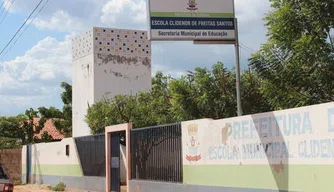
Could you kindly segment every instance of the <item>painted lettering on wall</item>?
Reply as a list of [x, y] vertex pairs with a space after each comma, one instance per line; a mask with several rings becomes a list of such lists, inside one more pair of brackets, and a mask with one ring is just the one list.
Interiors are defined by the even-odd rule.
[[[202, 145], [196, 152], [202, 154], [201, 159], [197, 164], [201, 164], [242, 163], [263, 163], [274, 162], [274, 164], [283, 162], [290, 163], [320, 162], [330, 163], [334, 163], [334, 133], [334, 107], [332, 103], [314, 107], [314, 105], [307, 108], [290, 110], [247, 116], [219, 120], [203, 121], [205, 126], [198, 125], [196, 140]], [[189, 134], [184, 131], [183, 134]]]

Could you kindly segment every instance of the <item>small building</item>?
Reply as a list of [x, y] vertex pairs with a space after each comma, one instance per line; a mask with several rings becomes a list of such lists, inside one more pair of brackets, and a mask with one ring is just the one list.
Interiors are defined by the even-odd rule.
[[147, 39], [147, 32], [145, 31], [93, 27], [93, 28], [75, 37], [72, 41], [72, 60], [73, 66], [72, 83], [73, 101], [72, 105], [73, 115], [73, 129], [72, 133], [73, 137], [77, 137], [90, 135], [90, 130], [85, 120], [88, 107], [106, 96], [110, 98], [120, 94], [135, 94], [141, 91], [147, 91], [151, 89], [151, 43]]

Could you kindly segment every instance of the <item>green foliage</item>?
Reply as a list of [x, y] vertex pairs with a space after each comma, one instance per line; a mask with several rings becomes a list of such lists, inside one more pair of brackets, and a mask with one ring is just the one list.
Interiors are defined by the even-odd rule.
[[[35, 135], [39, 133], [44, 126], [44, 125], [47, 119], [43, 114], [40, 118], [39, 113], [40, 112], [33, 110], [35, 109], [30, 108], [28, 111], [27, 109], [24, 116], [21, 116], [20, 122], [22, 122], [22, 126], [18, 127], [23, 131], [24, 136], [23, 140], [23, 144], [29, 144], [36, 143], [35, 139], [36, 141]], [[40, 120], [36, 122], [34, 119], [38, 119]]]
[[[112, 98], [105, 98], [91, 106], [88, 110], [86, 120], [93, 134], [103, 133], [106, 126], [129, 122], [133, 123], [134, 128], [138, 128], [194, 119], [205, 118], [211, 118], [216, 119], [236, 116], [236, 100], [235, 94], [236, 90], [235, 83], [235, 74], [234, 70], [227, 70], [222, 63], [219, 62], [213, 66], [211, 71], [205, 68], [196, 68], [194, 72], [190, 72], [186, 75], [178, 79], [173, 79], [158, 71], [152, 81], [152, 88], [150, 92], [141, 92], [134, 96], [118, 95]], [[260, 81], [256, 73], [248, 71], [241, 76], [245, 82], [241, 84], [244, 109], [245, 114], [267, 111], [271, 109], [262, 95], [260, 91]]]
[[21, 139], [12, 138], [4, 137], [0, 137], [0, 149], [17, 149], [21, 148], [22, 144], [20, 140]]
[[62, 182], [58, 183], [54, 188], [53, 186], [52, 191], [65, 191], [66, 187], [66, 185]]
[[13, 180], [13, 185], [15, 186], [22, 185], [22, 184], [21, 180], [17, 179]]
[[[204, 118], [209, 118], [218, 119], [236, 116], [236, 105], [237, 107], [236, 99], [235, 70], [227, 70], [221, 62], [219, 62], [213, 66], [211, 71], [205, 68], [196, 68], [194, 72], [190, 72], [185, 76], [171, 82], [170, 84], [170, 88], [173, 100], [173, 110], [179, 119], [186, 120]], [[256, 73], [248, 72], [244, 72], [241, 77], [242, 81], [241, 86], [242, 105], [244, 114], [247, 114], [266, 111], [270, 110], [270, 108], [266, 101], [262, 96], [260, 92], [260, 83]]]
[[261, 91], [270, 104], [275, 109], [281, 109], [297, 107], [314, 104], [329, 102], [334, 99], [334, 81], [331, 80], [334, 78], [334, 45], [331, 39], [330, 31], [334, 26], [334, 1], [326, 0], [322, 1], [314, 0], [297, 1], [291, 0], [282, 1], [278, 0], [271, 0], [273, 11], [267, 15], [265, 19], [268, 30], [268, 42], [262, 46], [260, 50], [251, 57], [250, 61], [250, 65], [259, 75], [263, 81], [263, 85]]
[[72, 135], [72, 86], [66, 82], [62, 82], [61, 85], [61, 89], [62, 87], [65, 91], [61, 94], [61, 98], [63, 102], [64, 106], [63, 105], [62, 111], [53, 107], [48, 108], [42, 107], [38, 108], [42, 115], [44, 115], [47, 119], [51, 119], [56, 129], [66, 137], [71, 137]]
[[141, 92], [134, 96], [118, 95], [113, 98], [105, 98], [91, 106], [88, 110], [86, 121], [90, 127], [93, 134], [101, 133], [104, 132], [104, 128], [109, 125], [122, 124], [120, 123], [132, 122], [134, 127], [137, 128], [174, 122], [173, 116], [171, 110], [170, 95], [169, 97], [167, 86], [168, 77], [159, 72], [152, 80], [152, 90], [149, 92]]
[[24, 136], [22, 130], [19, 129], [20, 126], [23, 118], [19, 116], [17, 117], [0, 117], [0, 137], [17, 138], [23, 138]]
[[1, 144], [0, 148], [4, 148], [8, 149], [13, 148], [18, 148], [22, 145], [35, 143], [42, 142], [47, 142], [52, 140], [52, 137], [45, 132], [40, 140], [34, 136], [39, 133], [44, 126], [47, 119], [43, 114], [42, 116], [40, 111], [36, 111], [31, 108], [25, 111], [25, 114], [22, 114], [15, 117], [0, 117], [0, 140]]

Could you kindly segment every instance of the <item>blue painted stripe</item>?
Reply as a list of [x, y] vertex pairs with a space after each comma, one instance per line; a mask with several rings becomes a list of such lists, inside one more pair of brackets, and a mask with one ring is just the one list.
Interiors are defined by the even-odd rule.
[[179, 17], [175, 18], [175, 17], [170, 18], [168, 17], [152, 17], [151, 20], [151, 29], [160, 29], [181, 30], [233, 30], [234, 28], [234, 19], [232, 18], [197, 18]]

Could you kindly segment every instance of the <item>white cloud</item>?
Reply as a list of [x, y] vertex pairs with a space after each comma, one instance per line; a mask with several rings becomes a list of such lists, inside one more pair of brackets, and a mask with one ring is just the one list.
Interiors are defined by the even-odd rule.
[[59, 98], [60, 92], [60, 82], [65, 81], [70, 82], [72, 69], [71, 58], [71, 37], [74, 35], [67, 35], [64, 41], [58, 41], [51, 37], [47, 37], [39, 42], [22, 56], [17, 57], [12, 60], [0, 63], [0, 105], [2, 106], [0, 112], [4, 112], [7, 108], [8, 112], [12, 111], [10, 107], [12, 105], [21, 108], [44, 106], [48, 106], [61, 103]]
[[129, 28], [129, 27], [136, 28], [141, 28], [145, 27], [146, 23], [146, 3], [142, 0], [113, 0], [104, 5], [102, 9], [102, 13], [101, 20], [102, 24], [109, 25], [114, 26], [112, 27]]
[[83, 24], [81, 19], [76, 18], [72, 16], [67, 12], [62, 10], [58, 10], [49, 18], [42, 19], [40, 18], [36, 18], [33, 23], [36, 27], [40, 29], [44, 29], [60, 31], [64, 32], [71, 31], [80, 31], [84, 29], [84, 24]]
[[3, 82], [23, 82], [38, 80], [51, 80], [55, 78], [60, 75], [69, 78], [71, 77], [71, 41], [71, 37], [70, 35], [65, 38], [65, 41], [58, 41], [54, 38], [48, 37], [40, 41], [33, 47], [25, 53], [25, 55], [17, 57], [13, 60], [4, 62], [2, 65], [2, 69], [0, 73], [2, 77], [9, 77], [7, 78], [0, 78], [0, 88], [6, 84]]

